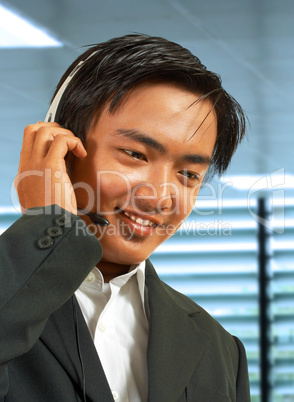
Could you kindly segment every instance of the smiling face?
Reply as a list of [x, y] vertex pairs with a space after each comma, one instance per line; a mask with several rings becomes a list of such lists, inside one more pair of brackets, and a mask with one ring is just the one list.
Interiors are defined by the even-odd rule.
[[86, 139], [87, 157], [83, 160], [75, 160], [71, 174], [72, 181], [76, 186], [76, 194], [78, 207], [103, 214], [111, 224], [107, 227], [95, 227], [86, 216], [85, 221], [96, 234], [103, 247], [103, 260], [99, 265], [100, 269], [108, 264], [119, 267], [141, 262], [147, 258], [158, 246], [172, 235], [191, 212], [201, 184], [208, 169], [216, 140], [217, 128], [216, 116], [209, 101], [205, 100], [195, 103], [199, 96], [172, 84], [162, 83], [149, 83], [137, 87], [127, 98], [117, 111], [111, 115], [108, 111], [108, 105], [103, 109], [97, 121], [93, 122]]

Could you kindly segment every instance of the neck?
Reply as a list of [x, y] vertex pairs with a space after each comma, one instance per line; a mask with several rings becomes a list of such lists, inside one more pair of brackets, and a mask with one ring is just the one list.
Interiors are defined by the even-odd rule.
[[97, 266], [98, 268], [101, 272], [104, 278], [104, 282], [106, 283], [110, 281], [112, 279], [118, 276], [128, 273], [130, 268], [130, 265], [122, 265], [110, 262], [105, 261], [101, 260]]

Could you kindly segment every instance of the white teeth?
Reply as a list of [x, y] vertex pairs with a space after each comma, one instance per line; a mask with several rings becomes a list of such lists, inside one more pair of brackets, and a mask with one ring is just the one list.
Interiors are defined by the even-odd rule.
[[144, 220], [142, 224], [144, 226], [149, 226], [154, 223], [152, 223], [152, 222], [148, 220]]
[[143, 226], [152, 226], [155, 224], [152, 221], [148, 220], [144, 220], [140, 218], [136, 218], [135, 216], [131, 215], [127, 212], [123, 211], [123, 213], [133, 221]]

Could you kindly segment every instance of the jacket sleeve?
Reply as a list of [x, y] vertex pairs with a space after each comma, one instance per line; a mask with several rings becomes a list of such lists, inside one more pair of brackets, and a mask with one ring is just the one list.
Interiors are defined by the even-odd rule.
[[55, 208], [50, 209], [50, 213], [44, 208], [34, 208], [14, 223], [0, 238], [0, 398], [7, 393], [8, 387], [7, 363], [12, 359], [27, 352], [35, 343], [41, 334], [49, 316], [66, 302], [73, 294], [87, 275], [102, 257], [102, 249], [100, 244], [81, 219], [59, 208], [58, 214], [51, 211]]
[[236, 388], [236, 401], [239, 402], [250, 402], [250, 393], [248, 373], [247, 361], [245, 349], [241, 341], [236, 337], [234, 337], [235, 340], [239, 350], [239, 357], [238, 374]]

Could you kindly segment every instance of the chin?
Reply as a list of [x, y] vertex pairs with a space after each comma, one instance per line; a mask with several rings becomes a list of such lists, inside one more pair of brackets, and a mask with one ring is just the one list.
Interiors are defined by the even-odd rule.
[[155, 249], [147, 247], [143, 242], [128, 241], [126, 245], [124, 240], [123, 242], [108, 241], [105, 238], [100, 240], [103, 250], [103, 260], [113, 263], [123, 265], [129, 265], [138, 264], [147, 259], [151, 254]]
[[112, 253], [103, 252], [103, 256], [102, 261], [111, 263], [119, 265], [129, 265], [127, 266], [133, 265], [137, 265], [148, 258], [149, 257], [144, 254], [140, 255], [135, 255], [130, 256], [129, 254], [125, 255], [123, 254], [125, 253], [120, 253], [115, 255]]

